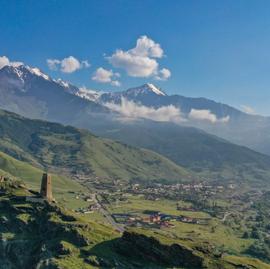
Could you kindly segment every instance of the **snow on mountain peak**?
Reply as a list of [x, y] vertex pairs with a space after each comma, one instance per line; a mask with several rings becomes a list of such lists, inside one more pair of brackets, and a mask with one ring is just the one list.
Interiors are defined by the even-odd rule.
[[148, 83], [139, 87], [133, 88], [127, 90], [127, 94], [131, 94], [135, 96], [143, 94], [155, 93], [154, 94], [162, 96], [166, 96], [166, 94], [153, 84], [152, 83]]
[[29, 72], [34, 75], [41, 77], [46, 80], [51, 80], [49, 76], [43, 73], [39, 68], [35, 67], [33, 68], [29, 66], [21, 64], [17, 64], [19, 65], [8, 65], [4, 67], [8, 70], [9, 70], [9, 72], [16, 74], [19, 79], [23, 81], [27, 76], [29, 73]]
[[152, 83], [148, 83], [146, 84], [148, 88], [151, 88], [149, 89], [155, 93], [155, 94], [165, 96], [167, 95], [153, 84]]
[[57, 83], [66, 88], [67, 88], [71, 85], [67, 82], [62, 80], [63, 79], [58, 78], [56, 81], [55, 79], [53, 80], [56, 84]]
[[50, 77], [42, 72], [41, 71], [40, 69], [35, 67], [36, 68], [32, 68], [28, 66], [25, 66], [27, 70], [28, 69], [32, 74], [34, 74], [43, 78], [46, 80], [50, 80]]
[[78, 96], [85, 99], [96, 102], [102, 94], [102, 92], [98, 92], [94, 90], [88, 89], [85, 87], [81, 87], [80, 89], [79, 87], [79, 91], [75, 94]]

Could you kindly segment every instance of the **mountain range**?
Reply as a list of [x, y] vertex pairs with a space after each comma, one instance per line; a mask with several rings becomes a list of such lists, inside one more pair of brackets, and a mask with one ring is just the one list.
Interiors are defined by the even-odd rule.
[[[174, 133], [170, 127], [170, 122], [165, 129], [164, 124], [152, 123], [148, 130], [144, 129], [142, 134], [139, 126], [133, 125], [133, 129], [120, 129], [115, 136], [122, 136], [124, 141], [128, 135], [129, 142], [133, 141], [134, 146], [140, 143], [141, 149], [118, 142], [98, 137], [85, 130], [50, 122], [39, 120], [28, 119], [11, 112], [0, 110], [0, 152], [1, 158], [0, 169], [10, 172], [18, 169], [13, 168], [15, 161], [11, 161], [8, 156], [22, 162], [19, 166], [24, 167], [22, 163], [41, 169], [53, 171], [57, 174], [64, 174], [74, 178], [83, 178], [90, 182], [97, 181], [105, 183], [117, 180], [124, 182], [160, 182], [167, 183], [192, 181], [196, 179], [229, 180], [233, 182], [249, 182], [253, 185], [269, 185], [270, 168], [270, 157], [256, 152], [244, 147], [236, 145], [194, 128], [181, 127]], [[153, 151], [143, 149], [144, 145], [148, 145]], [[146, 140], [136, 138], [142, 135]], [[161, 138], [171, 136], [171, 140]], [[131, 130], [133, 135], [129, 135]]]
[[[122, 142], [131, 146], [144, 148], [159, 153], [167, 158], [150, 153], [147, 160], [142, 158], [146, 151], [138, 153], [137, 149], [128, 147], [115, 142], [108, 142], [110, 146], [106, 145], [106, 140], [102, 140], [84, 131], [69, 127], [64, 127], [60, 133], [69, 133], [60, 138], [58, 133], [47, 140], [48, 134], [39, 133], [37, 128], [14, 149], [17, 141], [11, 134], [15, 132], [18, 122], [29, 122], [25, 125], [38, 126], [42, 123], [20, 118], [7, 112], [2, 112], [2, 130], [5, 138], [7, 129], [11, 128], [5, 143], [11, 142], [8, 148], [2, 146], [1, 150], [15, 157], [38, 165], [71, 169], [71, 156], [82, 149], [87, 148], [87, 157], [81, 156], [74, 162], [74, 167], [91, 169], [95, 167], [98, 176], [105, 177], [113, 174], [107, 167], [113, 167], [117, 164], [118, 168], [113, 178], [129, 179], [149, 177], [153, 179], [158, 175], [157, 179], [178, 179], [177, 172], [180, 176], [189, 174], [185, 169], [207, 177], [237, 180], [253, 178], [263, 180], [268, 179], [268, 173], [270, 165], [269, 157], [233, 143], [246, 146], [252, 149], [266, 153], [270, 153], [270, 137], [269, 118], [260, 116], [247, 114], [230, 106], [212, 101], [204, 98], [192, 98], [176, 95], [167, 95], [164, 91], [149, 83], [126, 91], [108, 93], [95, 91], [77, 87], [61, 80], [54, 80], [36, 68], [23, 65], [17, 67], [7, 66], [0, 69], [0, 108], [14, 112], [32, 119], [39, 119], [57, 122], [81, 128], [88, 129], [97, 135]], [[110, 165], [106, 167], [98, 162], [99, 155], [94, 161], [95, 165], [88, 163], [88, 157], [96, 155], [96, 151], [104, 153], [107, 149], [120, 153], [127, 156], [121, 161], [116, 155], [109, 160]], [[161, 159], [164, 164], [164, 172], [150, 170], [145, 164], [156, 158]], [[75, 138], [75, 149], [63, 145], [62, 138], [69, 140]], [[50, 150], [58, 149], [57, 154], [64, 153], [66, 157], [62, 160], [58, 160]], [[13, 122], [3, 119], [12, 117], [14, 126], [8, 126]], [[108, 159], [105, 153], [102, 157], [106, 164]], [[65, 153], [66, 149], [75, 151], [71, 154]], [[93, 149], [88, 145], [93, 145], [88, 141], [95, 141]], [[29, 148], [24, 148], [26, 140]], [[52, 145], [51, 141], [61, 144]], [[58, 131], [60, 125], [55, 125]], [[46, 151], [51, 153], [46, 157]], [[23, 124], [21, 128], [27, 128]], [[54, 133], [54, 127], [50, 132]], [[137, 156], [133, 160], [132, 155]], [[38, 151], [41, 146], [42, 150]]]
[[[145, 118], [156, 121], [169, 121], [179, 125], [196, 127], [240, 145], [243, 145], [255, 150], [270, 155], [270, 118], [257, 115], [250, 115], [228, 105], [220, 103], [204, 98], [193, 98], [176, 95], [168, 95], [162, 90], [150, 83], [124, 91], [116, 92], [100, 92], [77, 87], [60, 79], [54, 80], [36, 68], [22, 65], [17, 67], [11, 66], [5, 66], [0, 71], [0, 107], [31, 118], [45, 119], [89, 129], [102, 135], [102, 131], [107, 134], [110, 128], [114, 128], [124, 124], [123, 117], [127, 118], [135, 114], [136, 119]], [[126, 108], [132, 107], [130, 111]]]

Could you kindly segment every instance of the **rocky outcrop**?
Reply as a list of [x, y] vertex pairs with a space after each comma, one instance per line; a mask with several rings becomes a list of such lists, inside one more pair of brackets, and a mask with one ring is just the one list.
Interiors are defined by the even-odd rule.
[[193, 250], [178, 244], [166, 245], [161, 243], [156, 239], [152, 237], [148, 237], [144, 235], [131, 232], [124, 232], [122, 237], [115, 245], [118, 252], [123, 255], [128, 256], [133, 259], [143, 260], [151, 262], [155, 264], [170, 266], [182, 266], [186, 268], [205, 268], [203, 264], [204, 261], [202, 257], [193, 251]]

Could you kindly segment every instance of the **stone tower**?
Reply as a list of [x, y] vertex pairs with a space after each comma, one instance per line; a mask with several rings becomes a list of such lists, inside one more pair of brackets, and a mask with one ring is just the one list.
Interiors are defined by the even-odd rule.
[[52, 192], [52, 188], [51, 175], [46, 173], [43, 173], [41, 185], [40, 194], [42, 197], [50, 202], [53, 200]]

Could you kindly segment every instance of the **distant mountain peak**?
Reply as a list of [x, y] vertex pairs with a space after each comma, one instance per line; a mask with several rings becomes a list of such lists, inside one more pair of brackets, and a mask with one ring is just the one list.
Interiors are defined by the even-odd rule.
[[59, 78], [58, 79], [54, 79], [53, 81], [58, 84], [65, 88], [66, 88], [70, 87], [70, 83]]
[[153, 84], [152, 83], [148, 83], [146, 84], [145, 84], [151, 91], [158, 95], [162, 95], [164, 96], [166, 95], [161, 89], [157, 87]]
[[162, 96], [166, 96], [166, 93], [165, 93], [159, 88], [154, 85], [155, 84], [149, 83], [147, 83], [143, 85], [138, 87], [128, 89], [127, 92], [128, 93], [132, 94], [136, 96], [136, 95], [147, 94], [151, 93]]
[[29, 76], [29, 73], [33, 75], [41, 77], [46, 80], [51, 80], [51, 78], [40, 70], [39, 68], [35, 67], [33, 68], [27, 65], [25, 65], [21, 64], [21, 65], [14, 66], [8, 65], [3, 67], [2, 70], [15, 74], [19, 79], [23, 81], [28, 74]]
[[86, 87], [82, 87], [76, 92], [75, 96], [76, 95], [82, 98], [95, 102], [97, 102], [100, 97], [103, 93], [104, 92], [99, 92], [94, 90], [85, 88]]
[[36, 67], [32, 68], [28, 66], [25, 66], [25, 68], [33, 74], [43, 78], [46, 80], [51, 80], [51, 78], [40, 70], [40, 69]]

